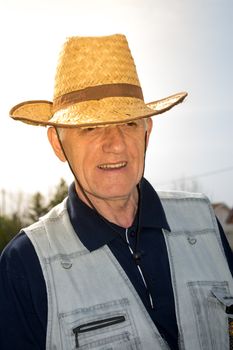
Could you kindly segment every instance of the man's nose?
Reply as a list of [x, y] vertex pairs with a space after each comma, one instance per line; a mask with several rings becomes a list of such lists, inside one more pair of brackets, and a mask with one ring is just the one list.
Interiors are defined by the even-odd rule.
[[124, 150], [126, 146], [125, 141], [125, 137], [123, 132], [121, 129], [120, 125], [113, 125], [115, 126], [110, 126], [105, 128], [105, 132], [103, 136], [104, 137], [103, 142], [103, 148], [104, 152], [111, 153], [120, 153]]

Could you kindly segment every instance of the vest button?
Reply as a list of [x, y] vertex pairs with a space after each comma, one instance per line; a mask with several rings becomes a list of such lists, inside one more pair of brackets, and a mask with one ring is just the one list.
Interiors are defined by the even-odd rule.
[[190, 244], [192, 245], [196, 244], [197, 240], [196, 238], [192, 237], [188, 237], [187, 239]]
[[71, 261], [63, 261], [65, 260], [61, 261], [61, 266], [65, 269], [69, 269], [73, 266], [72, 265]]

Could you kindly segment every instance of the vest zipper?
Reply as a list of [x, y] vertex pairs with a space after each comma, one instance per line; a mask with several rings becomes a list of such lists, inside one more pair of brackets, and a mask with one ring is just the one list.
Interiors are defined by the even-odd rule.
[[92, 331], [106, 327], [120, 323], [125, 321], [125, 316], [114, 316], [116, 317], [112, 317], [83, 324], [73, 329], [73, 332], [75, 336], [75, 347], [78, 348], [79, 348], [79, 340], [78, 338], [79, 334], [87, 332]]
[[[153, 300], [151, 294], [148, 289], [147, 283], [146, 283], [144, 275], [141, 269], [141, 268], [137, 262], [137, 267], [141, 276], [143, 282], [148, 293], [149, 297], [150, 304], [152, 309], [154, 309], [154, 305]], [[134, 253], [130, 246], [129, 240], [128, 237], [128, 229], [126, 229], [125, 233], [127, 244], [128, 242], [128, 246], [132, 256], [133, 256]]]

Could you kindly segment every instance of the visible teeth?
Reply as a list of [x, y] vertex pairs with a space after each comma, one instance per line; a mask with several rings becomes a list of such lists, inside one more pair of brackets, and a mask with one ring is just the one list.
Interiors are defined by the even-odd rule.
[[126, 162], [119, 162], [121, 163], [109, 164], [102, 164], [98, 166], [100, 169], [114, 169], [121, 168], [126, 166]]

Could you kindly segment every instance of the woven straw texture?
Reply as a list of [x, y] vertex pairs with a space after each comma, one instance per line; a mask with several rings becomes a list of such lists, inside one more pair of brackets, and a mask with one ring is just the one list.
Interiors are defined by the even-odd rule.
[[14, 119], [35, 125], [52, 125], [72, 127], [79, 126], [100, 125], [125, 122], [154, 115], [163, 113], [182, 101], [186, 97], [187, 93], [181, 93], [147, 104], [144, 103], [139, 80], [134, 62], [125, 35], [116, 34], [116, 35], [100, 37], [71, 37], [67, 39], [62, 48], [58, 61], [57, 69], [55, 77], [54, 94], [53, 102], [38, 100], [40, 101], [27, 101], [19, 104], [12, 108], [9, 115]]
[[120, 35], [113, 35], [111, 36], [101, 37], [101, 41], [99, 37], [70, 37], [65, 43], [59, 57], [57, 70], [55, 80], [54, 99], [57, 97], [69, 92], [80, 90], [90, 86], [119, 83], [133, 84], [134, 85], [140, 86], [139, 80], [137, 74], [135, 65], [129, 49], [128, 44], [124, 36]]

